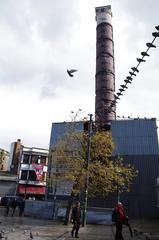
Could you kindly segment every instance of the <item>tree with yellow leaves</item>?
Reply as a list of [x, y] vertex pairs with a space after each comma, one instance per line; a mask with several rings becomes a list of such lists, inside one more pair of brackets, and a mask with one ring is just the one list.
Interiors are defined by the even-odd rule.
[[87, 161], [88, 145], [88, 133], [86, 132], [68, 131], [62, 139], [57, 142], [56, 146], [52, 149], [51, 156], [53, 161], [53, 165], [57, 172], [50, 177], [53, 182], [60, 182], [60, 184], [68, 182], [71, 183], [70, 196], [66, 215], [65, 224], [67, 224], [69, 220], [69, 215], [72, 204], [75, 196], [80, 193], [84, 193], [86, 185], [86, 181], [87, 177], [89, 182], [88, 187], [88, 196], [94, 196], [97, 194], [104, 196], [119, 189], [125, 191], [129, 191], [132, 180], [137, 175], [137, 171], [133, 167], [129, 165], [124, 165], [122, 158], [112, 158], [112, 154], [115, 147], [112, 138], [110, 131], [96, 131], [91, 137], [90, 159], [89, 166]]

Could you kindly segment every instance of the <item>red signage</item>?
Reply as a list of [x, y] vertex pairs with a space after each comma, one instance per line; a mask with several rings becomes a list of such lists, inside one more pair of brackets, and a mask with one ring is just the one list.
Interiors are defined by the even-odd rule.
[[41, 194], [39, 195], [43, 194], [44, 196], [45, 192], [45, 186], [31, 186], [23, 185], [19, 185], [19, 193], [24, 194]]
[[37, 178], [38, 181], [42, 181], [43, 179], [43, 171], [44, 165], [40, 164], [34, 164], [33, 162], [32, 166], [35, 170]]

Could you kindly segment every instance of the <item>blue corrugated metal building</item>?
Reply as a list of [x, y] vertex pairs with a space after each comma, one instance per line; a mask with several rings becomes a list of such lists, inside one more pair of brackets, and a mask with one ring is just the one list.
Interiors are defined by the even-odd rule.
[[[159, 175], [159, 158], [158, 139], [157, 132], [156, 119], [136, 119], [132, 120], [114, 120], [111, 124], [111, 128], [113, 139], [116, 145], [116, 148], [114, 152], [114, 156], [121, 155], [126, 163], [129, 163], [135, 167], [139, 172], [138, 177], [135, 178], [132, 185], [130, 193], [122, 193], [121, 198], [127, 209], [129, 215], [133, 217], [159, 217], [159, 208], [157, 208], [156, 180]], [[68, 123], [53, 123], [52, 126], [50, 142], [50, 149], [57, 141], [57, 140], [63, 136], [67, 129]], [[108, 207], [113, 207], [116, 202], [117, 198], [116, 194], [111, 194], [105, 199], [99, 198], [99, 197], [93, 200], [91, 198], [89, 201], [89, 206]], [[78, 131], [83, 131], [83, 122], [79, 122], [77, 126]]]
[[116, 146], [116, 150], [114, 154], [117, 155], [117, 154], [124, 155], [157, 155], [159, 154], [158, 141], [157, 131], [156, 120], [154, 119], [137, 119], [135, 120], [120, 120], [112, 121], [111, 126], [112, 133], [114, 142], [115, 142]]
[[144, 119], [126, 120], [122, 120], [112, 121], [111, 127], [113, 139], [116, 145], [116, 149], [113, 155], [121, 155], [126, 163], [129, 163], [135, 167], [139, 172], [138, 177], [135, 178], [132, 185], [130, 193], [125, 193], [121, 194], [121, 199], [127, 207], [128, 212], [130, 216], [137, 217], [159, 217], [159, 211], [157, 207], [156, 180], [159, 175], [159, 156], [158, 139], [157, 132], [156, 119]]

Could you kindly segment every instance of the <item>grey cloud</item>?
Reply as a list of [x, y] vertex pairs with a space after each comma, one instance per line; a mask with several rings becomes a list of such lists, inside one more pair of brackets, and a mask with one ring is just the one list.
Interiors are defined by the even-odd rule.
[[[64, 87], [65, 83], [66, 83], [65, 78], [66, 74], [63, 70], [55, 68], [50, 70], [51, 71], [47, 71], [43, 77], [43, 83], [41, 89], [41, 91], [39, 95], [41, 99], [52, 99], [56, 97], [56, 93], [60, 87]], [[59, 96], [59, 91], [58, 94]]]
[[56, 40], [63, 35], [68, 34], [71, 28], [75, 23], [74, 19], [76, 19], [77, 13], [76, 9], [77, 7], [78, 1], [70, 0], [65, 1], [59, 0], [60, 1], [45, 0], [45, 2], [42, 0], [34, 1], [30, 0], [26, 1], [16, 0], [2, 0], [0, 3], [1, 12], [0, 10], [0, 23], [6, 25], [10, 28], [10, 31], [12, 31], [20, 38], [24, 41], [29, 41], [30, 37], [34, 30], [38, 31], [38, 34], [46, 40], [52, 41]]
[[47, 84], [49, 85], [43, 87], [40, 94], [40, 98], [43, 99], [54, 99], [56, 96], [56, 89], [53, 83], [51, 86], [51, 84]]
[[23, 60], [22, 62], [16, 62], [16, 59], [15, 62], [3, 62], [1, 59], [0, 64], [0, 84], [1, 84], [12, 87], [13, 85], [18, 84], [25, 84], [25, 82], [30, 81], [32, 81], [37, 74], [39, 74], [39, 72], [37, 68], [31, 64], [30, 64], [26, 61]]
[[30, 6], [29, 1], [25, 1], [15, 0], [16, 1], [10, 0], [4, 0], [0, 1], [0, 9], [1, 7], [0, 16], [0, 24], [6, 26], [7, 29], [11, 32], [15, 34], [17, 38], [21, 39], [23, 41], [29, 41], [30, 36], [32, 32], [33, 19], [32, 19], [29, 8], [30, 8]]
[[[16, 42], [9, 43], [10, 39], [7, 39], [6, 44], [2, 44], [0, 47], [2, 49], [0, 59], [0, 84], [4, 84], [11, 87], [17, 83], [21, 85], [31, 80], [34, 84], [35, 79], [39, 78], [39, 84], [43, 81], [45, 82], [40, 95], [42, 97], [55, 96], [50, 89], [51, 85], [57, 86], [62, 81], [62, 77], [57, 75], [55, 69], [55, 65], [60, 63], [60, 54], [62, 57], [63, 46], [68, 44], [67, 42], [71, 37], [71, 31], [78, 18], [76, 9], [79, 1], [69, 0], [65, 1], [61, 0], [57, 1], [47, 0], [43, 1], [43, 0], [34, 1], [30, 0], [25, 1], [17, 0], [2, 0], [0, 3], [0, 25], [3, 25], [6, 32], [6, 36], [15, 36], [11, 39]], [[42, 60], [40, 44], [44, 43], [48, 41], [49, 43], [49, 47], [52, 52], [53, 64], [51, 58], [47, 58], [47, 52], [44, 53], [44, 58]], [[41, 42], [34, 52], [34, 43], [31, 36], [36, 32], [38, 39]], [[38, 58], [37, 54], [39, 54], [40, 63], [36, 62]], [[45, 79], [40, 79], [41, 76], [45, 76]]]
[[38, 24], [38, 30], [42, 37], [43, 37], [47, 40], [51, 41], [54, 40], [63, 35], [70, 33], [72, 28], [76, 23], [77, 25], [78, 19], [77, 6], [79, 1], [70, 0], [64, 1], [60, 0], [55, 2], [56, 1], [48, 0], [46, 1], [47, 5], [46, 3], [45, 5], [43, 0], [39, 0], [37, 5], [34, 0], [34, 3], [32, 0], [32, 8], [35, 15], [35, 18]]
[[[157, 0], [152, 0], [154, 1], [149, 0], [145, 1], [146, 0], [132, 0], [134, 1], [128, 0], [120, 0], [122, 1], [115, 0], [119, 7], [121, 6], [122, 7], [121, 10], [125, 11], [127, 14], [133, 17], [134, 24], [138, 24], [140, 22], [142, 22], [147, 25], [147, 29], [148, 28], [154, 24], [159, 24], [159, 22], [157, 22], [158, 17], [159, 5], [159, 1]], [[137, 25], [136, 26], [133, 27], [137, 27]]]

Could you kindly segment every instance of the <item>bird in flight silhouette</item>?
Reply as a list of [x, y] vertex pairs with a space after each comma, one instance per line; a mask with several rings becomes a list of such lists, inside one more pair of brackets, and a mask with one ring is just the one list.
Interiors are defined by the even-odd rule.
[[75, 75], [71, 74], [75, 72], [79, 70], [74, 69], [68, 70], [67, 68], [67, 72], [70, 77], [73, 77]]

